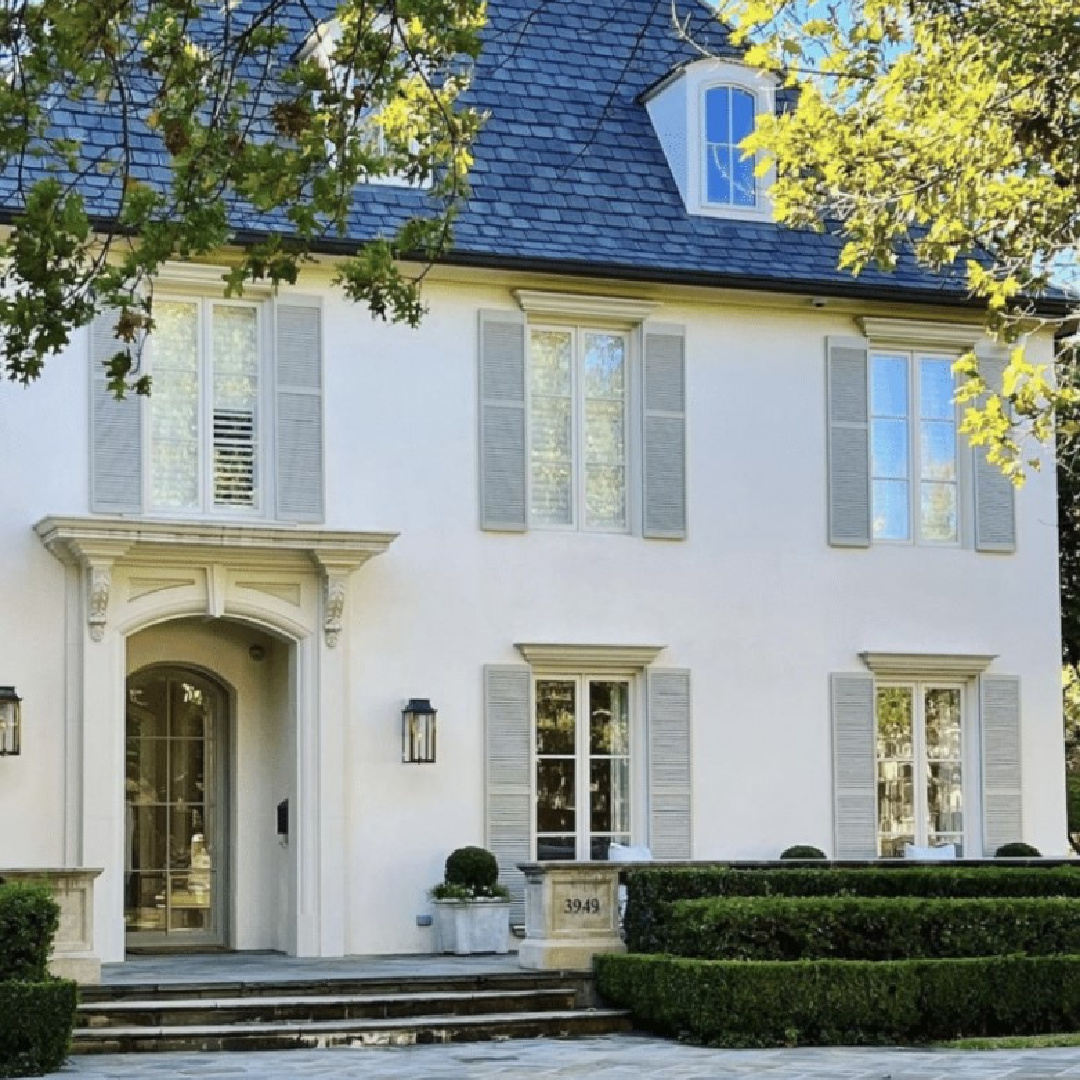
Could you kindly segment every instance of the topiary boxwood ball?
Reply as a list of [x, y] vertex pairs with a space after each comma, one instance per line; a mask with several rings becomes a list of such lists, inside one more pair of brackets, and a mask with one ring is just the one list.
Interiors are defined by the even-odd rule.
[[485, 849], [473, 845], [454, 850], [445, 862], [445, 883], [463, 886], [471, 889], [478, 894], [488, 893], [496, 886], [498, 875], [498, 864], [493, 854]]
[[1041, 857], [1041, 852], [1033, 846], [1023, 842], [1011, 842], [1000, 846], [995, 853], [995, 858], [1015, 857]]
[[824, 852], [815, 846], [811, 845], [793, 845], [784, 850], [779, 857], [782, 860], [799, 860], [812, 859], [823, 860], [827, 858]]

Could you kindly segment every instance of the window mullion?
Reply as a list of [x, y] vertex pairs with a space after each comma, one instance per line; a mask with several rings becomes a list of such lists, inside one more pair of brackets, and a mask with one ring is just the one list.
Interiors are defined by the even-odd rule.
[[913, 721], [913, 755], [915, 759], [913, 772], [914, 786], [914, 802], [916, 818], [915, 827], [915, 843], [919, 846], [929, 846], [929, 836], [927, 787], [929, 772], [925, 734], [925, 701], [927, 685], [923, 683], [916, 683], [913, 688], [914, 700]]
[[575, 748], [577, 763], [577, 836], [576, 840], [578, 859], [588, 861], [591, 857], [590, 830], [591, 815], [589, 778], [590, 774], [589, 741], [589, 695], [592, 681], [586, 676], [578, 676], [578, 686], [577, 743]]
[[200, 425], [200, 502], [203, 512], [211, 512], [214, 508], [213, 463], [213, 395], [214, 391], [212, 345], [212, 306], [208, 301], [203, 300], [198, 303], [200, 356], [197, 369]]

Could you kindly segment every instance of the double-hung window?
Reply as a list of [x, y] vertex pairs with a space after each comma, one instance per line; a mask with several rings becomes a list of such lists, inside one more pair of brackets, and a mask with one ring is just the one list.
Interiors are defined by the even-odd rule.
[[154, 306], [155, 327], [146, 347], [153, 389], [147, 403], [146, 438], [148, 449], [148, 508], [155, 513], [258, 513], [262, 508], [262, 451], [265, 429], [260, 373], [264, 331], [258, 304], [182, 297], [158, 298]]
[[711, 86], [703, 93], [703, 175], [702, 180], [703, 202], [710, 207], [755, 208], [758, 202], [757, 183], [755, 176], [755, 156], [743, 154], [739, 144], [755, 130], [756, 96], [748, 90], [734, 85]]
[[964, 834], [964, 690], [961, 684], [914, 681], [894, 684], [878, 684], [875, 689], [878, 854], [888, 857], [903, 857], [905, 843], [923, 847], [953, 844], [962, 855]]
[[873, 539], [956, 544], [960, 538], [959, 458], [957, 447], [957, 419], [954, 401], [953, 356], [924, 352], [887, 351], [870, 352], [870, 419]]
[[535, 788], [534, 817], [535, 854], [537, 859], [606, 860], [611, 843], [629, 844], [631, 832], [631, 680], [627, 678], [579, 675], [538, 677], [534, 684], [535, 717], [534, 732]]
[[619, 532], [629, 529], [627, 489], [628, 461], [628, 402], [629, 334], [619, 330], [588, 327], [533, 325], [528, 330], [529, 517], [531, 526]]

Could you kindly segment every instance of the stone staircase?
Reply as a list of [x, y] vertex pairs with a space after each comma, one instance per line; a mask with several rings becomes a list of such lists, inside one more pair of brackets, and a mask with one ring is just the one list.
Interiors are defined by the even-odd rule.
[[71, 1051], [80, 1054], [181, 1051], [267, 1050], [345, 1046], [388, 1046], [497, 1039], [597, 1035], [630, 1030], [627, 1012], [596, 1007], [591, 976], [574, 973], [504, 973], [475, 975], [418, 975], [387, 978], [294, 980], [275, 982], [220, 982], [84, 986]]

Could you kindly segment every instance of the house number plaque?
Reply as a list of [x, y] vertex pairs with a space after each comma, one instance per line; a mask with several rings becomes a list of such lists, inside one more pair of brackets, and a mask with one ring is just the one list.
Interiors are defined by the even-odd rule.
[[597, 896], [590, 897], [568, 897], [564, 899], [564, 914], [599, 914], [602, 910], [602, 902]]

